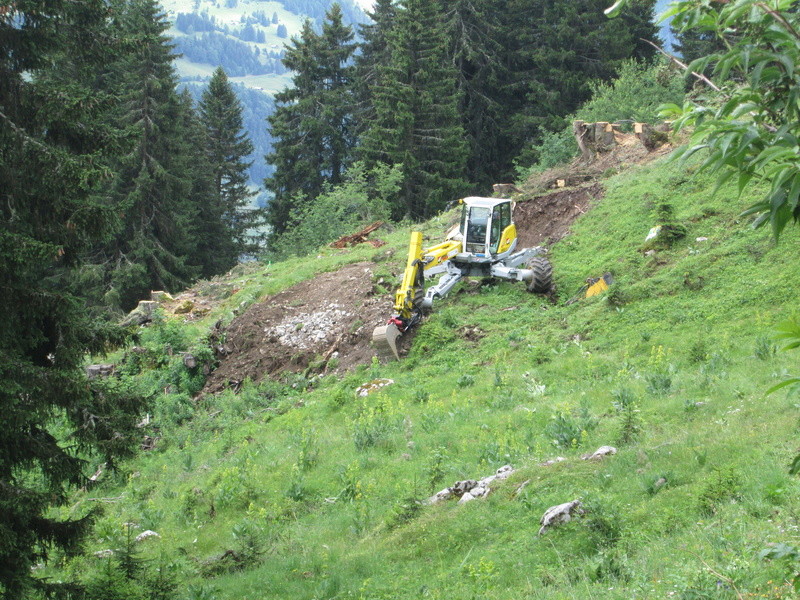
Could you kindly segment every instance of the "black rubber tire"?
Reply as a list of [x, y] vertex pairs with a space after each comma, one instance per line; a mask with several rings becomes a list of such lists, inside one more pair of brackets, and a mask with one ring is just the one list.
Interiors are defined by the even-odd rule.
[[422, 303], [425, 297], [425, 291], [423, 287], [414, 287], [414, 293], [412, 302], [414, 307], [419, 310], [423, 309], [422, 308]]
[[534, 272], [527, 288], [529, 292], [541, 294], [547, 294], [551, 292], [553, 288], [552, 275], [552, 265], [545, 257], [534, 257], [528, 264], [528, 268]]

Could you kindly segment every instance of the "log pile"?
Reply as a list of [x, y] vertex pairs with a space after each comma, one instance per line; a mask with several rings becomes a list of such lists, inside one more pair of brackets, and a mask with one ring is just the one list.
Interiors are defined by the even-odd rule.
[[368, 239], [369, 234], [381, 227], [385, 223], [382, 221], [376, 221], [356, 233], [342, 237], [331, 244], [331, 247], [339, 249], [348, 247], [363, 243], [368, 243], [377, 248], [385, 245], [385, 242], [378, 240], [374, 240]]

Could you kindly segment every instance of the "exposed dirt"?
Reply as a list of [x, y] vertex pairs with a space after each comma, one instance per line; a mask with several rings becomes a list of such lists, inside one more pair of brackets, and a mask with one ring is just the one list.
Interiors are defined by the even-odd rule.
[[576, 188], [570, 188], [536, 197], [516, 204], [514, 212], [514, 220], [517, 226], [518, 242], [519, 248], [553, 244], [567, 235], [570, 227], [576, 218], [588, 210], [592, 201], [601, 198], [604, 191], [601, 184], [595, 183], [590, 185]]
[[318, 361], [320, 371], [336, 363], [335, 370], [345, 370], [370, 361], [373, 353], [370, 343], [373, 327], [385, 322], [391, 309], [391, 298], [373, 293], [372, 263], [355, 263], [335, 272], [324, 273], [253, 305], [232, 321], [225, 331], [223, 344], [228, 354], [221, 359], [219, 367], [210, 375], [203, 393], [213, 393], [230, 386], [236, 388], [246, 377], [258, 382], [264, 376], [286, 371], [295, 372], [302, 371], [313, 361]]
[[561, 165], [532, 176], [522, 187], [522, 193], [525, 198], [544, 193], [548, 190], [556, 189], [558, 180], [563, 180], [568, 187], [589, 183], [619, 172], [635, 164], [643, 164], [664, 156], [673, 150], [673, 146], [667, 143], [649, 151], [634, 134], [617, 132], [615, 138], [617, 145], [604, 152], [597, 153], [589, 159], [582, 157], [575, 158], [569, 165]]

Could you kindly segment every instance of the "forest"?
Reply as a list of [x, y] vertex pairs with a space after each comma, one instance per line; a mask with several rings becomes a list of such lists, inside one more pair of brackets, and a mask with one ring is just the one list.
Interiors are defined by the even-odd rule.
[[398, 170], [401, 175], [395, 190], [385, 199], [391, 219], [425, 219], [439, 211], [452, 199], [484, 190], [494, 182], [513, 180], [516, 170], [540, 161], [549, 149], [543, 143], [552, 133], [564, 130], [568, 116], [590, 97], [593, 85], [612, 79], [627, 60], [648, 61], [657, 50], [643, 40], [657, 40], [653, 1], [634, 2], [619, 19], [606, 19], [603, 0], [559, 1], [501, 0], [438, 2], [378, 0], [370, 14], [371, 22], [359, 27], [359, 43], [336, 5], [328, 12], [319, 32], [310, 23], [288, 44], [283, 62], [293, 73], [292, 85], [275, 96], [276, 112], [269, 119], [275, 150], [266, 158], [276, 169], [264, 184], [273, 195], [267, 212], [274, 239], [303, 220], [310, 203], [324, 190], [344, 183], [349, 166], [359, 163], [369, 172], [380, 165]]

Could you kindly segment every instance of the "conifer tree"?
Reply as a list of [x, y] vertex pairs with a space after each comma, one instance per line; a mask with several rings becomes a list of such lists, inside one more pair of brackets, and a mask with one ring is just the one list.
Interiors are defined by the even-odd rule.
[[449, 43], [448, 52], [449, 58], [456, 70], [460, 114], [469, 150], [467, 172], [469, 181], [484, 188], [497, 181], [504, 180], [511, 168], [513, 147], [509, 144], [506, 131], [511, 128], [510, 115], [507, 109], [506, 83], [510, 78], [506, 49], [503, 45], [504, 30], [502, 26], [501, 17], [505, 2], [494, 0], [453, 0], [444, 5], [444, 22]]
[[358, 107], [355, 114], [357, 135], [361, 135], [369, 126], [375, 116], [375, 112], [372, 93], [377, 83], [379, 69], [391, 60], [391, 49], [389, 45], [389, 33], [395, 22], [397, 12], [394, 0], [375, 0], [372, 12], [367, 12], [367, 16], [371, 19], [371, 23], [359, 24], [359, 34], [362, 40], [359, 45], [360, 52], [355, 56], [355, 94]]
[[191, 200], [192, 180], [191, 162], [185, 155], [197, 151], [185, 143], [185, 105], [181, 103], [176, 92], [177, 79], [172, 64], [172, 45], [164, 34], [169, 26], [156, 0], [131, 0], [123, 13], [122, 28], [132, 48], [113, 68], [120, 74], [123, 111], [120, 117], [133, 146], [115, 168], [118, 173], [111, 192], [113, 202], [124, 216], [121, 230], [108, 250], [111, 269], [111, 291], [107, 298], [125, 308], [130, 308], [153, 289], [178, 289], [199, 273], [193, 262], [198, 206]]
[[395, 25], [387, 34], [392, 57], [387, 63], [375, 66], [377, 78], [371, 89], [375, 114], [374, 121], [363, 135], [361, 151], [368, 164], [382, 162], [391, 165], [403, 165], [403, 179], [399, 200], [393, 208], [393, 216], [422, 219], [433, 214], [466, 189], [464, 178], [467, 149], [458, 109], [457, 74], [447, 55], [447, 38], [443, 23], [442, 5], [438, 1], [404, 0], [399, 6]]
[[204, 275], [208, 276], [227, 270], [235, 264], [239, 255], [251, 249], [247, 236], [247, 229], [254, 225], [254, 213], [246, 208], [253, 194], [247, 187], [247, 170], [252, 163], [245, 158], [253, 152], [253, 146], [243, 128], [242, 107], [223, 69], [219, 67], [215, 71], [199, 103], [200, 116], [205, 133], [206, 158], [213, 174], [211, 206], [201, 207], [202, 211], [209, 212], [208, 216], [201, 219], [208, 229], [200, 234], [209, 248], [200, 254], [207, 254], [208, 258], [204, 262]]
[[294, 73], [292, 85], [275, 95], [276, 111], [269, 119], [275, 150], [266, 158], [275, 168], [274, 174], [265, 181], [265, 187], [275, 194], [268, 207], [268, 221], [275, 233], [279, 234], [286, 230], [293, 208], [319, 195], [325, 183], [337, 184], [341, 181], [343, 172], [350, 160], [354, 143], [351, 123], [353, 106], [351, 57], [355, 49], [352, 29], [342, 24], [342, 13], [337, 3], [326, 14], [321, 34], [315, 33], [310, 21], [305, 21], [299, 38], [293, 38], [283, 59], [283, 64]]
[[87, 81], [112, 61], [117, 42], [106, 21], [107, 3], [97, 0], [70, 3], [35, 1], [3, 4], [0, 14], [0, 281], [0, 305], [3, 309], [3, 325], [0, 329], [0, 405], [4, 408], [0, 439], [0, 597], [6, 600], [24, 599], [38, 582], [31, 568], [53, 549], [75, 550], [93, 518], [89, 512], [62, 519], [50, 509], [65, 504], [70, 487], [86, 483], [86, 466], [78, 453], [109, 463], [129, 450], [135, 435], [135, 414], [145, 406], [108, 382], [87, 380], [82, 365], [86, 351], [101, 352], [107, 344], [121, 341], [120, 332], [89, 317], [78, 299], [65, 291], [85, 249], [105, 239], [114, 229], [116, 214], [112, 207], [100, 201], [98, 185], [109, 176], [105, 164], [113, 142], [105, 117], [115, 99], [90, 88]]

